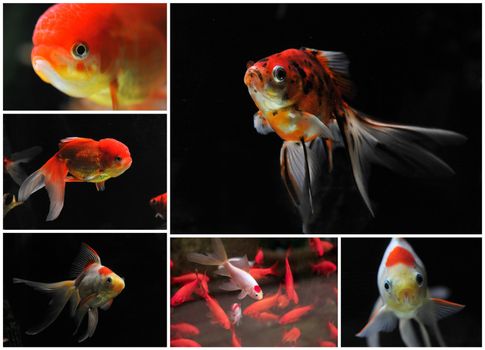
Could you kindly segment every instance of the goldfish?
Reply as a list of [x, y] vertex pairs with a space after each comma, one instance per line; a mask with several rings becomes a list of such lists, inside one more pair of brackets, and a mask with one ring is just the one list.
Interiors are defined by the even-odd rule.
[[191, 339], [183, 338], [176, 338], [178, 339], [174, 339], [170, 340], [170, 346], [173, 347], [201, 347], [201, 345], [197, 342]]
[[242, 345], [241, 341], [239, 337], [237, 337], [234, 326], [232, 327], [231, 328], [231, 338], [232, 346], [235, 347], [242, 347]]
[[320, 340], [319, 342], [319, 346], [322, 347], [336, 347], [337, 345], [333, 342], [332, 341]]
[[181, 338], [189, 336], [196, 336], [200, 334], [200, 333], [199, 329], [195, 326], [189, 323], [181, 322], [183, 323], [179, 323], [171, 324], [170, 327], [171, 337], [177, 338]]
[[192, 262], [204, 265], [212, 265], [219, 266], [219, 268], [216, 272], [217, 274], [230, 277], [229, 281], [225, 282], [219, 286], [222, 289], [228, 291], [241, 291], [237, 299], [243, 299], [248, 295], [252, 298], [258, 300], [263, 299], [263, 291], [254, 278], [249, 274], [249, 263], [246, 256], [242, 258], [233, 258], [229, 260], [222, 242], [219, 238], [212, 238], [213, 253], [209, 255], [206, 255], [198, 253], [190, 253], [187, 255], [187, 259]]
[[[314, 192], [312, 185], [325, 169], [331, 173], [333, 169], [333, 149], [342, 137], [348, 154], [355, 182], [363, 201], [373, 217], [374, 209], [368, 194], [367, 184], [371, 171], [370, 163], [376, 163], [404, 175], [419, 176], [425, 175], [448, 176], [455, 172], [429, 149], [429, 145], [459, 144], [465, 141], [466, 137], [455, 132], [440, 129], [401, 125], [378, 122], [350, 106], [348, 100], [352, 93], [352, 86], [349, 76], [349, 61], [344, 53], [302, 48], [300, 49], [289, 49], [254, 62], [248, 62], [244, 80], [250, 95], [258, 110], [254, 115], [254, 125], [258, 133], [265, 135], [274, 131], [284, 142], [280, 155], [281, 174], [293, 203], [299, 210], [303, 223], [303, 231], [308, 232], [308, 226], [314, 215]], [[326, 159], [326, 168], [320, 165]], [[327, 148], [328, 157], [324, 157]]]
[[103, 191], [107, 180], [121, 175], [132, 165], [132, 159], [128, 147], [115, 139], [102, 139], [98, 141], [89, 138], [69, 137], [60, 141], [58, 151], [38, 170], [29, 176], [22, 184], [19, 190], [19, 201], [25, 202], [33, 193], [44, 187], [48, 193], [50, 201], [50, 207], [46, 221], [53, 221], [59, 216], [64, 204], [65, 182], [94, 182], [98, 191]]
[[102, 265], [100, 258], [96, 251], [88, 245], [83, 243], [79, 254], [73, 263], [72, 274], [76, 279], [53, 283], [46, 283], [36, 282], [18, 278], [13, 279], [13, 283], [22, 283], [44, 293], [48, 294], [51, 298], [46, 318], [38, 325], [28, 330], [26, 334], [33, 335], [38, 334], [52, 324], [59, 315], [69, 300], [70, 304], [70, 314], [75, 320], [76, 329], [73, 334], [77, 333], [84, 318], [88, 313], [88, 326], [85, 334], [77, 340], [81, 342], [93, 336], [98, 322], [98, 309], [107, 310], [111, 307], [114, 299], [122, 292], [125, 287], [124, 280], [107, 267]]
[[5, 156], [3, 162], [5, 170], [18, 185], [21, 185], [27, 177], [24, 171], [19, 164], [30, 162], [29, 161], [42, 152], [42, 148], [38, 146], [35, 146], [20, 152], [12, 153], [9, 157]]
[[299, 328], [295, 327], [294, 327], [289, 330], [284, 332], [282, 340], [283, 343], [291, 343], [296, 344], [301, 335], [301, 332]]
[[252, 277], [257, 281], [262, 279], [268, 276], [269, 275], [277, 276], [279, 275], [277, 271], [278, 264], [277, 260], [271, 267], [265, 268], [250, 267], [249, 272]]
[[257, 252], [254, 259], [255, 264], [261, 266], [264, 264], [264, 253], [262, 248], [258, 248]]
[[286, 293], [288, 297], [289, 300], [293, 301], [294, 304], [298, 304], [299, 300], [299, 298], [297, 293], [294, 287], [293, 277], [291, 269], [288, 258], [289, 256], [289, 249], [288, 251], [285, 258], [285, 281]]
[[[4, 219], [8, 212], [18, 206], [22, 205], [24, 203], [22, 202], [17, 201], [15, 195], [13, 195], [9, 193], [4, 193], [3, 198], [3, 215]], [[10, 202], [9, 200], [10, 198]]]
[[462, 310], [465, 306], [437, 298], [431, 298], [428, 286], [428, 279], [424, 264], [407, 241], [400, 238], [393, 238], [386, 249], [378, 271], [377, 282], [380, 296], [375, 304], [368, 322], [365, 326], [356, 336], [361, 337], [366, 337], [369, 346], [379, 346], [379, 332], [390, 332], [395, 329], [398, 323], [401, 337], [406, 346], [415, 347], [421, 346], [421, 342], [417, 339], [411, 320], [417, 321], [425, 346], [431, 346], [431, 341], [426, 326], [430, 328], [440, 346], [446, 346], [438, 326], [438, 320]]
[[333, 262], [326, 260], [322, 260], [315, 264], [311, 264], [311, 267], [313, 271], [319, 274], [323, 274], [327, 277], [328, 277], [337, 270], [336, 266]]
[[167, 215], [167, 193], [164, 193], [152, 198], [150, 201], [150, 205], [154, 210], [156, 212], [155, 217], [160, 219], [165, 220], [165, 219]]
[[174, 294], [171, 299], [170, 304], [173, 307], [178, 306], [188, 301], [192, 300], [192, 295], [199, 284], [199, 281], [200, 280], [196, 279], [191, 282], [189, 282], [185, 284], [179, 289]]
[[303, 316], [314, 309], [314, 305], [306, 305], [306, 306], [295, 308], [286, 313], [280, 317], [279, 322], [279, 324], [283, 325], [292, 323], [296, 322]]
[[234, 303], [231, 307], [230, 315], [231, 323], [234, 325], [239, 325], [241, 321], [242, 317], [242, 313], [241, 304], [239, 303]]
[[206, 304], [210, 311], [213, 319], [213, 322], [218, 324], [220, 325], [225, 329], [229, 330], [231, 327], [231, 323], [227, 315], [219, 304], [216, 299], [212, 298], [207, 292], [204, 296], [206, 303]]
[[321, 240], [319, 239], [321, 238], [311, 238], [309, 239], [310, 247], [317, 255], [317, 256], [321, 257], [323, 256], [325, 251]]
[[272, 321], [277, 321], [279, 320], [279, 316], [278, 315], [267, 311], [264, 311], [260, 313], [251, 314], [250, 317], [261, 321], [271, 322]]
[[279, 302], [280, 302], [280, 298], [282, 295], [281, 290], [281, 286], [280, 286], [276, 294], [269, 296], [267, 296], [263, 299], [259, 301], [253, 303], [244, 309], [243, 314], [247, 316], [260, 314], [261, 313], [265, 311], [267, 311], [274, 307], [278, 306]]
[[329, 334], [330, 339], [335, 340], [338, 338], [338, 330], [334, 323], [329, 321], [328, 323], [327, 321], [327, 327]]
[[166, 99], [166, 4], [72, 4], [58, 4], [51, 7], [38, 19], [33, 35], [33, 46], [31, 57], [33, 69], [41, 79], [71, 97], [86, 99], [98, 105], [115, 109], [165, 109]]
[[210, 278], [207, 276], [202, 274], [194, 273], [187, 273], [182, 275], [173, 277], [171, 279], [171, 283], [174, 284], [185, 284], [193, 281], [198, 279], [199, 280], [204, 280], [208, 282], [209, 282]]

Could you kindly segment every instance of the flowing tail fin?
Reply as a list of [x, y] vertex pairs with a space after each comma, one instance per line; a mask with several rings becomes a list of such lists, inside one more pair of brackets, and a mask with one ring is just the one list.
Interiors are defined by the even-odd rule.
[[51, 295], [52, 297], [49, 303], [49, 307], [45, 319], [38, 325], [29, 329], [26, 333], [30, 335], [34, 335], [39, 333], [45, 329], [51, 324], [52, 324], [59, 315], [67, 303], [72, 297], [77, 295], [77, 291], [73, 281], [65, 281], [54, 283], [47, 283], [35, 282], [17, 278], [13, 278], [13, 283], [23, 283], [33, 288], [38, 291]]
[[367, 182], [370, 172], [370, 163], [377, 163], [393, 171], [409, 176], [421, 177], [428, 176], [449, 176], [454, 174], [453, 170], [442, 160], [430, 151], [427, 147], [435, 145], [451, 145], [463, 143], [467, 137], [455, 132], [439, 129], [381, 123], [373, 120], [348, 106], [345, 110], [345, 117], [340, 126], [346, 142], [356, 184], [370, 212], [374, 215], [371, 203], [367, 191]]
[[68, 171], [66, 164], [58, 158], [56, 154], [50, 159], [38, 170], [29, 176], [22, 184], [19, 190], [19, 201], [25, 202], [30, 196], [41, 188], [46, 187], [50, 201], [50, 206], [48, 215], [45, 221], [51, 221], [56, 219], [59, 215], [63, 207], [64, 201], [65, 181]]
[[187, 254], [187, 258], [189, 261], [203, 265], [222, 265], [228, 260], [226, 252], [220, 238], [212, 238], [211, 242], [212, 242], [213, 253], [209, 254], [191, 253]]
[[11, 162], [6, 166], [6, 170], [8, 173], [17, 184], [21, 185], [27, 176], [23, 170], [20, 166], [21, 163], [26, 163], [28, 162], [42, 151], [42, 148], [38, 146], [35, 146], [25, 150], [15, 153], [13, 153], [10, 157]]

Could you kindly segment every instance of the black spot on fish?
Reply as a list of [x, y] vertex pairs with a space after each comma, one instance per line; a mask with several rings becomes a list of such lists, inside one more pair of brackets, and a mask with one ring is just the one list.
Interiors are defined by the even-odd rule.
[[313, 81], [311, 79], [307, 79], [304, 84], [303, 89], [304, 94], [306, 95], [312, 90], [313, 86]]
[[262, 67], [265, 68], [267, 67], [267, 63], [266, 62], [262, 64]]
[[317, 56], [318, 55], [318, 51], [316, 50], [312, 50], [311, 53], [312, 55]]
[[300, 76], [300, 77], [303, 81], [306, 77], [307, 76], [305, 72], [300, 66], [299, 64], [294, 61], [290, 61], [290, 65], [292, 65], [297, 71]]
[[264, 80], [262, 75], [259, 70], [256, 70], [256, 75], [257, 73], [258, 77], [262, 82]]

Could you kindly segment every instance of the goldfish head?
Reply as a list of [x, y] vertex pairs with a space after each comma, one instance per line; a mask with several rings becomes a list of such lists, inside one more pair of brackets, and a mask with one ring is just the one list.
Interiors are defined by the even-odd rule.
[[68, 95], [75, 97], [87, 97], [104, 91], [109, 95], [109, 76], [106, 72], [112, 64], [110, 55], [102, 54], [112, 49], [112, 44], [101, 39], [101, 35], [106, 35], [110, 25], [109, 20], [110, 4], [59, 4], [51, 7], [40, 17], [36, 25], [33, 36], [33, 42], [34, 46], [31, 55], [31, 59], [34, 70], [41, 79]]
[[[250, 94], [258, 108], [263, 111], [274, 110], [291, 106], [298, 102], [304, 94], [309, 76], [309, 70], [305, 70], [305, 66], [311, 64], [303, 51], [295, 49], [289, 49], [279, 53], [268, 57], [256, 62], [248, 62], [244, 81], [248, 88]], [[301, 62], [307, 62], [306, 65]]]
[[264, 299], [263, 298], [263, 292], [260, 286], [256, 284], [257, 285], [252, 286], [248, 291], [248, 295], [252, 298], [258, 300]]
[[98, 272], [101, 278], [100, 290], [103, 294], [107, 298], [111, 299], [115, 297], [120, 294], [125, 287], [124, 279], [119, 276], [107, 267], [103, 266], [99, 268]]
[[110, 177], [116, 177], [122, 174], [130, 167], [132, 163], [132, 159], [128, 147], [122, 143], [114, 139], [109, 139], [101, 139], [98, 146], [101, 153], [101, 163], [104, 170]]

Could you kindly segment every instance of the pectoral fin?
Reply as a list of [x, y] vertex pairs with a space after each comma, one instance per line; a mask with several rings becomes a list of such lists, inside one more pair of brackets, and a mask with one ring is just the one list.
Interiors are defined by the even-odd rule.
[[95, 184], [96, 186], [97, 191], [104, 191], [105, 189], [105, 181], [101, 181], [103, 182], [98, 182]]
[[258, 112], [254, 114], [254, 127], [259, 134], [266, 135], [274, 131], [268, 122], [263, 116], [260, 110]]
[[101, 306], [101, 309], [105, 311], [109, 309], [113, 303], [113, 299], [110, 300]]
[[389, 332], [395, 329], [397, 322], [397, 318], [392, 311], [387, 310], [387, 308], [384, 304], [376, 313], [374, 313], [371, 317], [369, 321], [366, 325], [356, 336], [359, 337], [368, 337], [378, 332]]
[[246, 297], [247, 296], [247, 292], [245, 290], [241, 290], [240, 294], [238, 295], [238, 299], [240, 300]]

